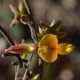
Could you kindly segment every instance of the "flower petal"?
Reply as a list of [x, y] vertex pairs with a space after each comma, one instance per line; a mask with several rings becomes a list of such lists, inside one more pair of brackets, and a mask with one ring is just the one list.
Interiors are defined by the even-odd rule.
[[41, 40], [40, 39], [39, 46], [46, 45], [52, 48], [55, 48], [56, 49], [58, 44], [58, 40], [56, 36], [57, 35], [50, 34], [45, 35]]
[[57, 49], [58, 41], [56, 36], [52, 34], [48, 34], [46, 35], [40, 40], [39, 45], [38, 53], [41, 58], [45, 61], [50, 63], [55, 61], [57, 58]]
[[41, 58], [42, 59], [47, 62], [50, 63], [54, 62], [57, 58], [57, 50], [55, 49], [56, 50], [50, 49], [46, 46], [42, 46], [42, 47], [38, 49], [38, 53]]
[[62, 43], [58, 45], [58, 54], [65, 55], [66, 55], [72, 52], [74, 48], [74, 46], [72, 44]]

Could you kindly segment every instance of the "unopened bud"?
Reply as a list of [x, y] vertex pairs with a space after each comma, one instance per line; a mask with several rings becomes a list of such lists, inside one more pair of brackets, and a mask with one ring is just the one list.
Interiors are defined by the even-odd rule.
[[24, 12], [24, 6], [22, 2], [20, 2], [19, 5], [19, 10], [21, 13]]

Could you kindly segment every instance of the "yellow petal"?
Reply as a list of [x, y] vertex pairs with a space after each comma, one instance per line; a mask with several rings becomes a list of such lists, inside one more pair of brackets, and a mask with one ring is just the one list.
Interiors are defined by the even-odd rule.
[[58, 45], [58, 54], [65, 55], [66, 55], [72, 52], [74, 48], [74, 46], [72, 44], [62, 43]]
[[52, 34], [48, 34], [46, 35], [40, 40], [39, 45], [38, 53], [41, 58], [45, 61], [50, 63], [55, 61], [57, 58], [57, 49], [58, 41], [56, 36]]
[[50, 63], [54, 62], [57, 58], [57, 50], [56, 49], [54, 50], [50, 48], [47, 46], [42, 46], [42, 47], [38, 49], [38, 53], [41, 58], [42, 59], [47, 62]]
[[58, 43], [58, 39], [57, 39], [56, 35], [50, 34], [45, 35], [41, 40], [40, 39], [39, 46], [46, 45], [52, 48], [57, 48]]

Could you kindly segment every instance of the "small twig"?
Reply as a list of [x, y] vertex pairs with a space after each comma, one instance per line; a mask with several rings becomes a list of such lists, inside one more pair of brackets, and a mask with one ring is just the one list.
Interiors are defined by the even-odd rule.
[[26, 75], [28, 71], [28, 69], [26, 69], [25, 74], [24, 72], [23, 79], [21, 80], [25, 80], [26, 79]]
[[15, 80], [17, 80], [19, 69], [19, 65], [15, 65]]
[[31, 36], [34, 41], [35, 45], [36, 44], [38, 43], [36, 34], [35, 29], [30, 25], [32, 24], [28, 24], [29, 28], [30, 28]]

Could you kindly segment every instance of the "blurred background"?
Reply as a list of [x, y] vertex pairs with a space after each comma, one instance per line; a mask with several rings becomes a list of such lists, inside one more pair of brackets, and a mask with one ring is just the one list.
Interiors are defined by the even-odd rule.
[[[62, 42], [71, 43], [75, 46], [75, 50], [70, 54], [66, 56], [61, 56], [59, 55], [58, 59], [53, 63], [51, 65], [51, 70], [46, 74], [46, 78], [43, 80], [80, 80], [80, 0], [29, 0], [30, 5], [32, 10], [34, 19], [36, 24], [36, 27], [37, 31], [40, 24], [40, 21], [42, 21], [48, 24], [50, 24], [54, 18], [55, 22], [56, 22], [61, 19], [62, 23], [61, 31], [64, 31], [68, 33], [69, 34], [60, 41]], [[0, 24], [11, 38], [14, 42], [16, 39], [17, 43], [21, 43], [21, 40], [24, 39], [28, 42], [33, 42], [30, 36], [30, 32], [28, 26], [26, 26], [22, 24], [21, 23], [12, 28], [10, 28], [10, 24], [12, 20], [14, 15], [11, 11], [9, 5], [9, 4], [13, 4], [16, 7], [18, 7], [18, 0], [0, 0]], [[8, 57], [4, 58], [0, 57], [0, 80], [14, 80], [14, 68], [11, 64], [11, 62], [16, 60], [16, 58], [14, 57]], [[4, 35], [0, 34], [0, 54], [4, 54], [5, 53], [4, 50], [10, 46], [3, 36]]]

